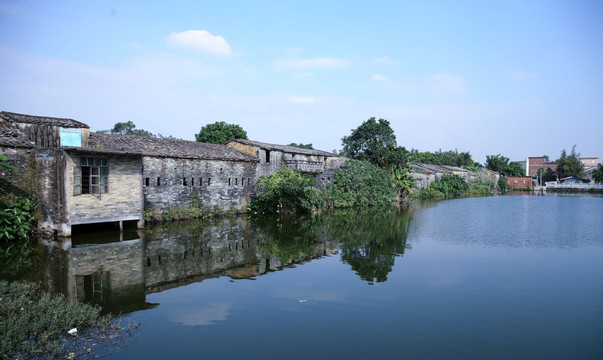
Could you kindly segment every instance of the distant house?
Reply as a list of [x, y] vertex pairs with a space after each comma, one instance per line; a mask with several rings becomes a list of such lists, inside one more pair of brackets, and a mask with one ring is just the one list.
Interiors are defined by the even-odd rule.
[[580, 157], [580, 160], [583, 165], [584, 165], [585, 169], [586, 169], [597, 166], [599, 163], [599, 158], [597, 157]]
[[340, 169], [345, 160], [337, 155], [329, 152], [318, 150], [306, 149], [283, 145], [277, 145], [248, 140], [235, 139], [227, 142], [227, 146], [257, 159], [258, 163], [256, 173], [257, 177], [269, 175], [285, 167], [305, 173], [313, 175], [317, 180], [316, 185], [320, 187], [324, 186], [332, 181], [335, 172]]
[[526, 160], [526, 176], [537, 176], [539, 168], [544, 170], [545, 172], [549, 167], [552, 171], [556, 171], [557, 166], [557, 162], [551, 162], [547, 161], [547, 157], [542, 156], [540, 157], [528, 157]]
[[528, 176], [510, 176], [507, 180], [509, 187], [519, 189], [527, 189], [532, 188], [533, 184], [532, 179], [532, 177]]

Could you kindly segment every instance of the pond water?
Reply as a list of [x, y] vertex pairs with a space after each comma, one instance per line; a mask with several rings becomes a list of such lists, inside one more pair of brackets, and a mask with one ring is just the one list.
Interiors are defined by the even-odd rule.
[[72, 298], [100, 303], [110, 312], [121, 313], [134, 322], [141, 322], [135, 342], [111, 356], [115, 359], [207, 358], [212, 359], [336, 359], [512, 359], [603, 359], [603, 236], [601, 230], [603, 198], [578, 196], [499, 196], [495, 197], [456, 199], [429, 204], [417, 203], [406, 211], [339, 212], [319, 217], [259, 217], [176, 223], [119, 235], [111, 232], [74, 236], [71, 241], [45, 242], [45, 254], [40, 275], [45, 286], [63, 292]]

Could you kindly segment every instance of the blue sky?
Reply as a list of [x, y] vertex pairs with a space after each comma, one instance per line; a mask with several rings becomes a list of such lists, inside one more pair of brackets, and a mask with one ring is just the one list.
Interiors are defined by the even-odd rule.
[[72, 118], [89, 124], [92, 130], [110, 129], [118, 121], [133, 121], [138, 128], [191, 140], [203, 125], [219, 121], [240, 124], [252, 139], [276, 144], [309, 143], [322, 150], [342, 149], [341, 138], [370, 117], [389, 119], [400, 145], [422, 151], [452, 150], [469, 151], [477, 162], [484, 163], [486, 155], [499, 153], [515, 160], [547, 154], [555, 160], [564, 148], [569, 151], [573, 145], [584, 156], [603, 156], [603, 1], [362, 1], [169, 1], [0, 1], [0, 110], [38, 115]]

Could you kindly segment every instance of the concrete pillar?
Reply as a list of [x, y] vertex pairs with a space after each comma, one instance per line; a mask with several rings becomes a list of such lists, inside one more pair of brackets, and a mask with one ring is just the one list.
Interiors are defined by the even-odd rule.
[[62, 223], [61, 226], [61, 231], [59, 235], [59, 236], [64, 237], [70, 237], [72, 233], [71, 225], [70, 224]]

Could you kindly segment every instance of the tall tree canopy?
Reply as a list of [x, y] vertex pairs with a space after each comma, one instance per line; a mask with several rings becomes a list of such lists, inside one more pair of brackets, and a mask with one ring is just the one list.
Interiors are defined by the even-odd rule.
[[599, 183], [602, 183], [603, 181], [603, 164], [599, 163], [601, 164], [598, 164], [598, 168], [593, 172], [593, 180]]
[[408, 153], [404, 147], [397, 147], [396, 138], [388, 120], [382, 119], [377, 120], [372, 117], [352, 131], [351, 135], [342, 137], [343, 155], [354, 159], [368, 161], [379, 166], [388, 166], [388, 164], [402, 164], [408, 162]]
[[433, 153], [431, 152], [420, 152], [414, 148], [411, 152], [411, 157], [413, 162], [425, 164], [442, 165], [461, 167], [473, 167], [477, 164], [473, 160], [469, 152], [459, 152], [455, 149], [454, 151], [450, 150], [444, 152], [440, 150]]
[[290, 146], [305, 149], [314, 149], [312, 143], [307, 144], [299, 143], [291, 143], [287, 145]]
[[229, 141], [235, 139], [248, 139], [246, 131], [239, 125], [235, 124], [228, 124], [222, 121], [221, 122], [217, 122], [203, 126], [198, 134], [195, 134], [196, 141], [200, 142], [218, 144], [224, 144]]
[[490, 170], [498, 172], [506, 176], [525, 176], [525, 170], [520, 162], [509, 162], [509, 158], [506, 157], [499, 154], [495, 155], [486, 155], [486, 168]]
[[142, 129], [136, 129], [136, 125], [131, 121], [125, 122], [117, 122], [112, 129], [108, 130], [102, 130], [97, 133], [109, 133], [113, 134], [132, 135], [144, 136], [153, 137], [157, 137], [152, 133]]
[[503, 173], [506, 168], [508, 167], [509, 163], [509, 158], [506, 157], [499, 154], [495, 155], [487, 155], [486, 158], [486, 167], [487, 169], [501, 173]]
[[559, 178], [571, 177], [575, 177], [580, 178], [584, 175], [584, 164], [579, 160], [580, 154], [575, 152], [576, 145], [574, 145], [570, 155], [567, 155], [565, 148], [562, 150], [561, 157], [557, 161], [557, 169], [556, 171]]

